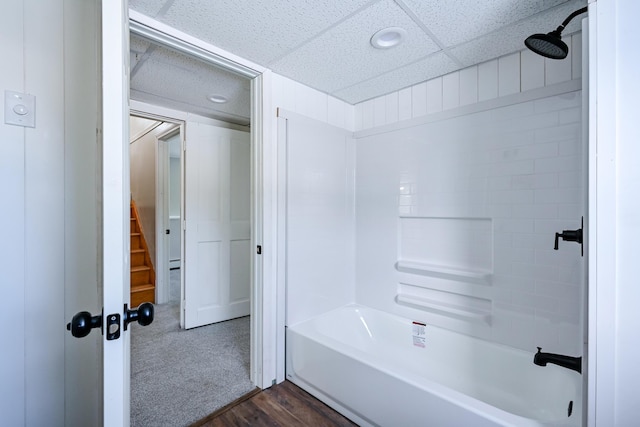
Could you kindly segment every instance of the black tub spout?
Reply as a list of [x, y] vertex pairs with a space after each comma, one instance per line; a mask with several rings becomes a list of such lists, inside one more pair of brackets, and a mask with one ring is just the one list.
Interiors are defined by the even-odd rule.
[[545, 366], [549, 363], [555, 364], [562, 367], [576, 371], [581, 374], [582, 361], [582, 357], [574, 357], [550, 353], [545, 353], [541, 352], [541, 347], [537, 347], [538, 351], [534, 356], [534, 364], [541, 366]]

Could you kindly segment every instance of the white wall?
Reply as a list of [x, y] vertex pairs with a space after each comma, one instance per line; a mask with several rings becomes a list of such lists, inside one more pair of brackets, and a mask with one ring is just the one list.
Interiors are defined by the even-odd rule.
[[3, 41], [0, 52], [6, 65], [0, 71], [0, 81], [4, 89], [36, 95], [36, 128], [25, 128], [0, 124], [0, 197], [3, 201], [0, 220], [5, 225], [0, 260], [3, 277], [0, 283], [3, 298], [0, 304], [0, 320], [6, 325], [0, 357], [0, 412], [3, 425], [99, 425], [101, 412], [101, 383], [99, 335], [95, 333], [81, 340], [71, 337], [64, 327], [75, 312], [83, 310], [99, 313], [97, 248], [98, 244], [97, 175], [100, 147], [96, 140], [98, 112], [97, 29], [98, 15], [95, 3], [70, 0], [46, 2], [23, 0], [4, 4], [0, 28]]
[[590, 83], [592, 89], [591, 114], [593, 157], [596, 161], [592, 167], [594, 188], [592, 194], [593, 221], [597, 253], [592, 262], [592, 274], [597, 280], [591, 284], [589, 337], [590, 341], [589, 385], [590, 391], [589, 425], [631, 426], [637, 424], [637, 388], [640, 381], [640, 346], [637, 339], [640, 322], [638, 303], [640, 296], [637, 274], [637, 244], [640, 234], [637, 220], [640, 214], [638, 194], [640, 175], [638, 164], [640, 134], [637, 126], [640, 62], [636, 53], [640, 35], [636, 19], [640, 11], [640, 3], [619, 1], [599, 1], [590, 5], [590, 28], [593, 34], [590, 58], [594, 59]]
[[288, 112], [281, 112], [279, 122], [281, 159], [286, 159], [286, 203], [283, 207], [286, 217], [286, 257], [285, 261], [287, 325], [291, 325], [338, 307], [355, 301], [354, 253], [354, 141], [351, 137], [351, 132]]
[[272, 73], [272, 102], [273, 114], [275, 109], [280, 108], [339, 128], [353, 131], [355, 126], [354, 121], [354, 115], [355, 111], [353, 106], [343, 101], [282, 76]]
[[[263, 296], [264, 300], [263, 327], [265, 362], [264, 384], [269, 384], [273, 378], [279, 382], [285, 380], [284, 363], [285, 355], [284, 328], [286, 319], [286, 254], [285, 237], [286, 223], [283, 212], [286, 208], [286, 159], [279, 157], [279, 148], [282, 144], [279, 138], [279, 127], [276, 119], [279, 109], [290, 112], [349, 131], [354, 131], [354, 106], [267, 70], [263, 76], [264, 86], [263, 100], [264, 122], [262, 189], [265, 224], [263, 238], [263, 266], [265, 272]], [[274, 367], [274, 376], [268, 368]], [[269, 311], [272, 306], [273, 312]]]
[[640, 359], [640, 346], [637, 339], [640, 322], [637, 305], [640, 300], [640, 289], [636, 267], [638, 260], [638, 243], [640, 239], [640, 200], [637, 195], [640, 184], [640, 175], [638, 171], [638, 161], [640, 157], [640, 131], [638, 127], [638, 100], [640, 96], [640, 85], [638, 81], [640, 70], [640, 60], [636, 52], [640, 44], [640, 32], [637, 28], [637, 18], [640, 14], [640, 4], [636, 2], [618, 2], [617, 21], [617, 81], [618, 143], [618, 224], [619, 228], [617, 253], [619, 254], [618, 269], [618, 308], [617, 323], [618, 329], [616, 395], [620, 400], [617, 404], [616, 425], [630, 425], [637, 422], [637, 400], [633, 398], [640, 383], [640, 369], [637, 364]]

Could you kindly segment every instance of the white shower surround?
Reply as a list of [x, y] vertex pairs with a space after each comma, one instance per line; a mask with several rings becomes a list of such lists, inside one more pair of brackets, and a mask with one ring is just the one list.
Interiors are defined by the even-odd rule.
[[[288, 165], [280, 179], [287, 196], [279, 204], [287, 213], [287, 262], [280, 267], [287, 282], [286, 323], [291, 329], [325, 312], [354, 303], [432, 325], [533, 354], [537, 345], [549, 352], [578, 356], [583, 355], [584, 260], [576, 243], [560, 242], [560, 251], [553, 251], [554, 232], [577, 228], [585, 207], [585, 165], [582, 114], [583, 99], [580, 75], [580, 39], [572, 37], [573, 56], [561, 65], [531, 58], [525, 51], [357, 105], [355, 109], [355, 133], [280, 110], [280, 165]], [[289, 373], [296, 355], [288, 349]], [[475, 97], [462, 92], [470, 86]], [[302, 385], [312, 390], [315, 385], [302, 381]]]
[[[281, 121], [290, 118], [288, 144], [280, 143], [280, 165], [288, 164], [282, 185], [288, 185], [286, 201], [280, 207], [287, 210], [287, 264], [282, 271], [287, 277], [286, 319], [288, 326], [353, 301], [409, 318], [425, 312], [430, 323], [528, 351], [538, 346], [553, 352], [582, 355], [584, 261], [576, 244], [562, 241], [558, 252], [553, 250], [554, 232], [578, 228], [584, 211], [584, 179], [586, 174], [582, 133], [581, 35], [573, 35], [569, 59], [553, 62], [532, 57], [527, 50], [439, 78], [356, 106], [355, 133], [280, 110]], [[462, 89], [471, 87], [476, 95], [471, 101]], [[463, 228], [477, 227], [471, 236]], [[429, 92], [436, 85], [440, 92]], [[429, 95], [440, 94], [436, 101]]]
[[560, 242], [559, 251], [552, 250], [555, 232], [579, 228], [584, 209], [583, 150], [581, 134], [581, 90], [560, 94], [461, 115], [454, 115], [358, 138], [356, 143], [355, 216], [356, 240], [356, 303], [413, 319], [423, 312], [430, 323], [492, 341], [530, 351], [538, 346], [557, 353], [576, 355], [582, 354], [583, 259], [576, 243]]

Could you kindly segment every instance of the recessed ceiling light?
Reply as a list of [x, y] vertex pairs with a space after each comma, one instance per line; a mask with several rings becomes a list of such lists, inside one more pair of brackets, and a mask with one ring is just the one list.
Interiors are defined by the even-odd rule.
[[207, 98], [210, 101], [214, 103], [218, 103], [220, 104], [228, 102], [228, 100], [225, 96], [214, 94], [210, 95], [208, 95]]
[[371, 45], [376, 48], [381, 49], [386, 49], [394, 47], [398, 45], [403, 41], [407, 34], [403, 28], [397, 27], [390, 27], [388, 28], [382, 29], [375, 33], [372, 37], [370, 41]]

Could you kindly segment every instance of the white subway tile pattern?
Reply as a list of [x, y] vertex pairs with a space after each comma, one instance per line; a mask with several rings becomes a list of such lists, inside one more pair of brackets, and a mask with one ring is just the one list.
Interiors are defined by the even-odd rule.
[[[563, 354], [580, 354], [582, 350], [581, 317], [581, 280], [584, 260], [576, 243], [559, 241], [559, 250], [553, 250], [555, 233], [578, 228], [584, 211], [581, 130], [581, 92], [570, 92], [499, 108], [398, 128], [358, 138], [356, 173], [356, 301], [408, 317], [420, 319], [528, 351], [535, 351], [536, 345]], [[492, 284], [482, 288], [483, 297], [491, 300], [491, 324], [481, 329], [452, 322], [444, 316], [398, 305], [394, 301], [398, 281], [394, 264], [398, 256], [398, 214], [423, 218], [489, 218], [492, 222]], [[441, 89], [441, 110], [445, 105], [448, 78], [426, 82], [427, 111], [433, 99], [429, 87]], [[471, 72], [459, 72], [459, 83], [476, 73], [478, 102], [483, 92], [480, 85], [490, 67], [480, 65]], [[429, 278], [421, 277], [418, 285], [429, 289]], [[446, 239], [441, 236], [430, 243], [436, 246]], [[457, 293], [464, 289], [455, 282], [451, 282]], [[409, 91], [405, 90], [398, 98], [408, 99]], [[437, 285], [441, 291], [447, 282], [440, 280]], [[428, 243], [429, 235], [422, 235], [422, 240]], [[442, 248], [449, 251], [451, 243]]]

